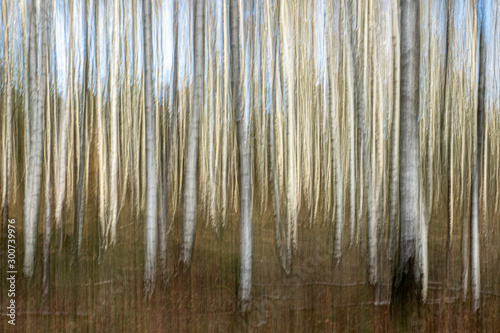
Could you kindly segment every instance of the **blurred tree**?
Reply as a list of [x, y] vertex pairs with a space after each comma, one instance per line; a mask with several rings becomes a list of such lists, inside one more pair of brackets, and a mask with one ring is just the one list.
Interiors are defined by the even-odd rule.
[[[32, 3], [31, 7], [30, 30], [30, 45], [29, 49], [30, 63], [29, 69], [30, 71], [30, 105], [37, 105], [31, 109], [30, 124], [30, 149], [28, 158], [27, 187], [25, 191], [24, 214], [24, 233], [25, 241], [24, 274], [27, 277], [32, 277], [34, 272], [35, 259], [35, 255], [37, 244], [37, 233], [39, 206], [41, 185], [43, 142], [43, 117], [46, 92], [46, 53], [42, 51], [41, 55], [40, 66], [37, 68], [37, 46], [38, 42], [37, 23], [37, 12], [39, 12], [42, 36], [41, 41], [41, 50], [45, 50], [47, 43], [47, 9], [46, 0], [41, 0], [40, 2]], [[39, 68], [40, 72], [39, 81], [37, 78], [37, 70]]]
[[150, 297], [154, 289], [156, 276], [156, 267], [158, 240], [157, 211], [157, 187], [156, 152], [155, 111], [153, 105], [153, 85], [152, 62], [152, 43], [151, 20], [151, 0], [143, 0], [143, 17], [144, 27], [143, 31], [144, 37], [144, 75], [146, 131], [146, 175], [147, 179], [146, 206], [146, 248], [145, 271], [144, 277], [146, 294]]
[[199, 122], [203, 99], [204, 53], [203, 41], [204, 37], [204, 7], [205, 2], [202, 0], [195, 0], [194, 33], [194, 56], [193, 63], [194, 67], [193, 80], [193, 99], [187, 137], [185, 168], [183, 229], [183, 234], [180, 253], [179, 262], [184, 270], [190, 267], [194, 243], [197, 213], [197, 176], [198, 154]]
[[[249, 310], [251, 298], [252, 278], [252, 258], [253, 254], [252, 249], [252, 211], [253, 207], [252, 202], [252, 182], [250, 152], [250, 126], [248, 117], [250, 110], [246, 109], [242, 101], [242, 88], [241, 79], [244, 77], [240, 71], [240, 65], [242, 57], [241, 45], [246, 45], [246, 40], [240, 40], [243, 19], [241, 11], [243, 4], [238, 0], [231, 0], [230, 5], [230, 10], [231, 66], [233, 101], [233, 108], [236, 118], [239, 155], [240, 213], [240, 270], [239, 295], [240, 309], [244, 312]], [[251, 61], [248, 54], [245, 50], [245, 56], [242, 61]]]

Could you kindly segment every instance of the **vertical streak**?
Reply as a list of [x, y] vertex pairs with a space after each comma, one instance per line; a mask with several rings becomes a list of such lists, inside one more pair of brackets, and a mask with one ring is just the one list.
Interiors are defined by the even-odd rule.
[[118, 90], [120, 82], [118, 81], [119, 77], [118, 73], [119, 61], [120, 56], [119, 55], [119, 0], [113, 0], [114, 8], [112, 42], [112, 51], [111, 74], [111, 91], [110, 120], [111, 124], [110, 133], [110, 215], [110, 245], [114, 245], [116, 242], [116, 236], [118, 213], [118, 164], [119, 160], [118, 153], [118, 137], [119, 133], [118, 128]]
[[144, 28], [143, 32], [144, 52], [144, 61], [145, 119], [146, 147], [146, 176], [147, 180], [146, 191], [146, 242], [145, 265], [144, 281], [146, 294], [150, 297], [154, 289], [156, 274], [156, 258], [158, 242], [157, 209], [157, 181], [156, 158], [156, 151], [155, 114], [153, 106], [152, 50], [151, 8], [151, 0], [143, 0], [143, 16]]
[[186, 268], [190, 266], [194, 241], [197, 212], [197, 173], [198, 157], [199, 121], [202, 105], [203, 92], [204, 58], [203, 36], [204, 24], [204, 0], [195, 0], [194, 36], [194, 50], [193, 101], [191, 111], [191, 119], [189, 123], [189, 127], [186, 146], [187, 154], [185, 161], [184, 203], [183, 240], [182, 240], [180, 256], [179, 260]]
[[399, 267], [400, 273], [408, 274], [410, 259], [416, 257], [416, 231], [418, 220], [418, 193], [417, 189], [419, 185], [418, 174], [418, 108], [418, 73], [419, 69], [418, 52], [418, 9], [416, 1], [404, 0], [401, 4], [402, 13], [401, 18], [401, 99], [400, 157], [400, 208], [401, 218], [400, 241], [400, 258]]
[[[242, 104], [241, 83], [242, 76], [240, 63], [246, 64], [248, 54], [245, 52], [242, 62], [241, 60], [243, 53], [239, 45], [245, 45], [246, 42], [243, 30], [244, 24], [243, 9], [244, 3], [240, 0], [231, 0], [230, 5], [231, 39], [232, 83], [232, 87], [234, 106], [237, 124], [237, 131], [239, 154], [240, 170], [239, 174], [240, 184], [240, 271], [239, 296], [240, 310], [244, 312], [248, 311], [250, 306], [252, 283], [252, 216], [252, 191], [251, 172], [250, 149], [249, 123], [248, 114], [250, 112], [248, 103]], [[247, 70], [244, 75], [248, 75]]]

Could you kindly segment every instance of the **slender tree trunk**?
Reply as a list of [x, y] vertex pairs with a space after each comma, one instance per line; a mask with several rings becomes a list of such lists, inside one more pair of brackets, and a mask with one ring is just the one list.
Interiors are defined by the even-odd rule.
[[393, 120], [391, 136], [390, 168], [389, 175], [390, 180], [389, 191], [389, 199], [390, 203], [389, 214], [389, 224], [388, 240], [389, 244], [388, 253], [391, 269], [391, 275], [393, 275], [396, 264], [396, 257], [399, 226], [400, 222], [399, 205], [400, 159], [400, 93], [400, 63], [401, 59], [400, 54], [400, 17], [399, 13], [400, 5], [397, 0], [392, 0], [393, 11], [392, 15], [393, 23], [393, 37], [394, 59], [393, 67], [394, 73], [393, 100]]
[[64, 106], [60, 117], [59, 125], [58, 158], [59, 156], [58, 165], [56, 169], [56, 178], [57, 184], [55, 193], [56, 193], [55, 215], [56, 229], [56, 244], [58, 244], [60, 251], [62, 250], [64, 231], [62, 218], [64, 201], [66, 194], [67, 165], [69, 125], [70, 111], [71, 88], [73, 73], [74, 37], [74, 26], [73, 1], [70, 1], [69, 9], [71, 18], [69, 23], [70, 27], [69, 53], [68, 72], [68, 78], [66, 90], [66, 94]]
[[287, 237], [288, 255], [291, 259], [292, 252], [297, 249], [298, 219], [297, 176], [296, 172], [297, 158], [297, 146], [295, 141], [297, 133], [295, 128], [296, 124], [295, 116], [296, 110], [295, 101], [295, 59], [293, 47], [294, 21], [293, 5], [287, 2], [283, 2], [280, 7], [280, 15], [282, 22], [280, 36], [280, 45], [282, 43], [284, 86], [286, 117], [286, 187], [287, 227]]
[[286, 228], [282, 219], [279, 186], [279, 177], [277, 164], [276, 139], [276, 118], [275, 113], [280, 111], [281, 106], [278, 108], [276, 101], [277, 95], [278, 84], [280, 84], [279, 77], [279, 70], [280, 66], [279, 61], [279, 40], [279, 29], [277, 16], [279, 12], [279, 0], [278, 0], [275, 7], [274, 24], [273, 29], [274, 27], [273, 56], [273, 64], [271, 93], [272, 91], [271, 100], [269, 141], [270, 149], [270, 170], [272, 185], [273, 206], [276, 237], [276, 241], [282, 267], [288, 275], [290, 272], [291, 256], [288, 256], [286, 244]]
[[350, 246], [354, 245], [356, 225], [356, 169], [355, 165], [356, 153], [356, 124], [355, 99], [356, 93], [354, 80], [355, 74], [355, 56], [352, 47], [352, 24], [351, 22], [353, 14], [352, 2], [346, 1], [343, 7], [345, 12], [344, 20], [346, 20], [343, 26], [344, 30], [344, 36], [347, 40], [345, 54], [346, 68], [346, 76], [348, 95], [348, 111], [349, 146], [349, 242]]
[[[363, 92], [359, 98], [358, 119], [358, 127], [364, 129], [359, 132], [359, 141], [361, 142], [360, 167], [360, 183], [361, 212], [362, 216], [366, 216], [366, 223], [367, 227], [366, 234], [367, 238], [368, 266], [368, 271], [370, 284], [375, 285], [378, 279], [377, 244], [377, 240], [375, 211], [375, 198], [372, 171], [372, 153], [371, 149], [372, 145], [372, 87], [370, 75], [372, 63], [371, 56], [373, 39], [372, 14], [372, 1], [360, 1], [360, 26], [363, 32], [359, 34], [360, 38], [358, 45], [358, 53], [360, 57], [359, 63], [361, 68], [358, 72], [360, 84], [359, 90]], [[361, 223], [358, 223], [357, 238], [357, 243], [364, 238], [362, 234]]]
[[[477, 53], [476, 60], [479, 66], [478, 73], [478, 91], [477, 126], [473, 140], [472, 172], [471, 211], [471, 282], [472, 304], [472, 309], [475, 313], [479, 309], [481, 292], [480, 260], [479, 227], [479, 203], [480, 199], [479, 190], [479, 186], [481, 162], [481, 156], [483, 149], [484, 116], [485, 66], [485, 58], [484, 25], [479, 28], [478, 34]], [[488, 209], [486, 206], [482, 209]]]
[[[251, 299], [252, 275], [252, 186], [251, 171], [250, 150], [249, 119], [244, 115], [250, 111], [244, 109], [244, 105], [241, 100], [241, 95], [240, 48], [240, 30], [243, 19], [240, 12], [240, 6], [244, 5], [237, 0], [231, 0], [230, 5], [231, 38], [232, 82], [233, 102], [237, 124], [239, 156], [240, 212], [240, 271], [239, 294], [240, 309], [244, 312], [248, 311]], [[245, 59], [247, 62], [251, 59]]]
[[222, 5], [222, 17], [223, 51], [223, 62], [224, 66], [223, 71], [223, 91], [224, 95], [223, 100], [223, 126], [225, 126], [222, 136], [222, 168], [221, 177], [222, 195], [221, 214], [222, 226], [224, 227], [227, 222], [228, 200], [229, 181], [228, 177], [229, 165], [229, 132], [232, 107], [231, 103], [230, 94], [231, 75], [230, 68], [230, 32], [229, 27], [230, 23], [229, 16], [229, 2], [225, 0]]
[[[157, 109], [158, 129], [159, 127], [158, 136], [158, 155], [158, 165], [162, 166], [158, 172], [159, 182], [161, 187], [159, 196], [160, 200], [159, 207], [158, 233], [159, 241], [159, 272], [161, 281], [166, 285], [167, 279], [167, 233], [168, 229], [167, 220], [168, 215], [167, 206], [167, 196], [168, 188], [167, 183], [169, 166], [168, 163], [168, 113], [165, 107], [166, 103], [167, 103], [166, 98], [161, 91], [159, 79], [158, 82], [158, 96], [163, 97], [161, 102], [162, 110]], [[161, 4], [158, 10], [159, 16], [158, 21], [162, 20], [161, 14], [163, 4]], [[158, 32], [157, 37], [160, 41], [161, 37]], [[159, 69], [159, 73], [163, 70]]]
[[104, 119], [102, 100], [102, 81], [100, 77], [101, 73], [100, 64], [101, 53], [100, 34], [103, 33], [100, 28], [100, 0], [95, 0], [95, 17], [96, 63], [96, 107], [98, 140], [97, 144], [98, 152], [98, 176], [99, 180], [98, 189], [99, 194], [98, 203], [98, 210], [99, 252], [99, 258], [101, 258], [102, 251], [107, 248], [107, 239], [106, 235], [107, 225], [107, 216], [106, 212], [107, 208], [107, 200], [108, 194], [106, 181], [107, 179], [107, 164], [108, 164], [106, 151], [107, 151], [106, 143], [105, 139], [106, 131]]
[[[44, 191], [45, 191], [44, 216], [43, 252], [43, 267], [42, 290], [44, 296], [48, 295], [50, 283], [50, 247], [52, 224], [52, 194], [50, 190], [52, 181], [52, 123], [50, 99], [50, 88], [46, 90], [47, 97], [47, 108], [45, 114], [45, 127], [46, 131], [44, 148], [45, 160], [45, 178]], [[47, 74], [47, 86], [49, 86], [49, 78]], [[41, 50], [48, 53], [48, 48]]]
[[114, 11], [112, 39], [112, 51], [111, 74], [111, 82], [110, 127], [110, 178], [109, 182], [110, 194], [110, 244], [113, 245], [116, 243], [116, 236], [118, 213], [118, 138], [119, 134], [118, 127], [118, 105], [119, 101], [118, 97], [119, 79], [118, 71], [119, 63], [119, 21], [120, 9], [118, 0], [114, 0]]
[[[52, 106], [50, 102], [50, 88], [47, 90], [47, 109], [45, 122], [46, 130], [45, 152], [46, 156], [45, 161], [46, 165], [45, 166], [45, 209], [44, 224], [43, 247], [43, 266], [42, 293], [46, 296], [48, 295], [50, 287], [50, 247], [52, 232], [52, 223], [53, 213], [52, 208], [53, 191], [51, 191], [51, 186], [53, 181], [52, 162], [55, 153], [53, 147], [57, 147], [56, 142], [56, 138], [53, 138], [53, 130], [57, 133], [57, 129], [55, 117], [57, 105], [56, 103], [57, 97], [57, 93], [54, 93], [54, 101]], [[52, 40], [55, 46], [55, 36], [54, 29], [52, 29]], [[56, 54], [54, 51], [52, 61], [56, 64]], [[57, 80], [56, 78], [54, 85], [54, 91], [57, 91]], [[48, 86], [50, 87], [49, 77], [48, 76], [47, 81]], [[54, 77], [57, 78], [55, 69], [54, 70]], [[53, 20], [46, 19], [54, 24]], [[49, 52], [50, 44], [46, 51]], [[56, 16], [52, 13], [52, 19]], [[55, 5], [53, 0], [51, 5]], [[49, 60], [47, 64], [51, 61]]]
[[157, 209], [157, 181], [156, 158], [156, 150], [155, 145], [156, 141], [155, 128], [155, 112], [153, 108], [153, 89], [152, 62], [151, 2], [150, 0], [143, 0], [144, 44], [144, 66], [145, 74], [144, 78], [145, 94], [146, 140], [146, 175], [147, 179], [146, 208], [146, 252], [144, 281], [146, 294], [150, 297], [154, 289], [156, 276], [156, 262], [158, 242]]
[[165, 283], [167, 282], [167, 241], [168, 223], [167, 198], [168, 188], [167, 183], [169, 167], [167, 163], [167, 151], [168, 147], [167, 134], [167, 127], [166, 114], [167, 112], [164, 108], [161, 119], [162, 125], [162, 131], [158, 133], [161, 135], [159, 144], [161, 148], [159, 158], [161, 158], [161, 169], [158, 171], [159, 173], [161, 189], [159, 208], [158, 234], [159, 240], [159, 268], [161, 280]]
[[[413, 282], [400, 280], [418, 278], [417, 272], [416, 237], [418, 218], [418, 192], [419, 181], [418, 165], [419, 161], [418, 116], [419, 67], [418, 36], [418, 3], [413, 0], [404, 0], [401, 4], [401, 109], [400, 154], [401, 158], [400, 173], [400, 208], [401, 220], [398, 270], [396, 280], [396, 288], [401, 281], [404, 285]], [[410, 289], [403, 292], [411, 293]]]
[[340, 63], [342, 55], [340, 34], [342, 28], [340, 18], [342, 9], [340, 3], [333, 2], [333, 12], [329, 12], [329, 19], [334, 31], [331, 35], [330, 45], [333, 46], [330, 50], [332, 54], [329, 55], [330, 88], [330, 113], [333, 142], [332, 149], [332, 153], [334, 172], [335, 203], [334, 208], [334, 221], [335, 225], [334, 246], [334, 255], [336, 260], [340, 260], [341, 254], [344, 223], [344, 187], [344, 164], [342, 155], [341, 124], [342, 103], [340, 101], [340, 80], [341, 72]]
[[174, 22], [173, 35], [174, 40], [173, 55], [172, 83], [170, 101], [171, 99], [170, 111], [171, 115], [170, 140], [170, 146], [172, 150], [169, 154], [169, 159], [168, 166], [171, 175], [170, 193], [172, 204], [172, 209], [171, 216], [175, 217], [178, 205], [178, 181], [180, 177], [179, 173], [180, 171], [179, 166], [179, 155], [178, 120], [179, 118], [178, 111], [178, 89], [179, 55], [179, 38], [180, 34], [178, 33], [179, 19], [178, 0], [173, 0], [174, 4], [173, 17]]
[[88, 43], [87, 22], [87, 6], [86, 1], [82, 1], [83, 11], [82, 17], [83, 25], [82, 30], [84, 34], [85, 50], [84, 55], [83, 78], [81, 87], [82, 91], [82, 101], [79, 107], [78, 118], [79, 156], [78, 160], [77, 193], [75, 197], [75, 214], [73, 238], [73, 261], [76, 262], [78, 260], [81, 248], [83, 227], [84, 219], [85, 189], [84, 185], [85, 181], [85, 170], [86, 134], [85, 130], [87, 118], [86, 101], [87, 103], [87, 83], [88, 61]]
[[[30, 111], [29, 104], [30, 100], [29, 81], [29, 59], [28, 37], [27, 14], [26, 5], [25, 0], [19, 0], [23, 37], [23, 89], [24, 111], [24, 155], [25, 157], [29, 156], [30, 148]], [[25, 159], [25, 172], [27, 175], [28, 169], [29, 161]], [[28, 189], [28, 177], [25, 177], [25, 189]], [[25, 197], [26, 199], [26, 192]]]
[[[34, 84], [37, 80], [37, 29], [36, 18], [37, 8], [33, 2], [31, 10], [30, 31], [30, 76], [31, 98], [33, 98], [29, 105], [36, 105], [36, 108], [32, 108], [33, 115], [31, 123], [30, 165], [28, 169], [28, 187], [26, 190], [26, 196], [24, 210], [24, 229], [25, 241], [24, 274], [27, 277], [32, 277], [34, 272], [35, 256], [37, 240], [37, 231], [41, 182], [42, 160], [43, 122], [42, 124], [46, 81], [46, 54], [42, 52], [40, 71], [41, 71], [39, 84]], [[44, 0], [40, 4], [40, 17], [42, 37], [41, 50], [45, 49], [47, 40], [46, 35], [46, 5]]]
[[194, 241], [197, 215], [197, 171], [198, 155], [199, 119], [201, 111], [203, 94], [204, 44], [204, 0], [195, 0], [194, 35], [194, 52], [193, 101], [187, 139], [187, 155], [185, 161], [184, 205], [183, 228], [183, 235], [180, 253], [179, 262], [185, 270], [190, 267]]

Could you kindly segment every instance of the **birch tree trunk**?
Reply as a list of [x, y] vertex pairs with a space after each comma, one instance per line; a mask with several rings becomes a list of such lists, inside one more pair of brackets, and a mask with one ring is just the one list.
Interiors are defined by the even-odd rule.
[[[484, 40], [485, 29], [484, 22], [478, 30], [477, 49], [476, 59], [478, 68], [477, 73], [478, 76], [477, 80], [478, 84], [477, 123], [473, 136], [472, 153], [472, 165], [471, 218], [471, 282], [472, 304], [472, 309], [475, 313], [479, 309], [481, 292], [480, 256], [479, 229], [479, 189], [481, 156], [483, 149], [484, 115], [485, 67], [485, 44]], [[487, 205], [483, 209], [487, 210]], [[477, 14], [484, 15], [482, 12]]]
[[296, 109], [295, 102], [295, 57], [293, 48], [294, 24], [294, 5], [287, 2], [283, 2], [280, 7], [280, 17], [282, 21], [280, 36], [280, 44], [282, 44], [284, 86], [286, 117], [286, 191], [287, 223], [288, 223], [287, 236], [288, 255], [291, 259], [292, 252], [298, 250], [297, 236], [298, 232], [298, 198], [296, 166], [297, 158], [297, 145], [295, 141], [297, 134], [295, 128], [296, 123], [295, 118]]
[[[249, 122], [245, 114], [249, 114], [250, 110], [245, 110], [244, 105], [241, 100], [241, 77], [240, 66], [241, 52], [239, 47], [241, 46], [240, 36], [243, 18], [240, 14], [242, 4], [237, 0], [231, 0], [230, 4], [231, 44], [231, 58], [232, 64], [231, 68], [233, 100], [237, 126], [237, 135], [239, 151], [239, 162], [240, 206], [240, 270], [239, 293], [240, 311], [245, 312], [249, 310], [251, 298], [252, 276], [252, 185], [251, 172], [250, 149]], [[244, 60], [251, 61], [249, 58]]]
[[64, 106], [61, 115], [59, 126], [58, 157], [59, 155], [58, 166], [56, 169], [56, 178], [57, 184], [55, 193], [56, 193], [55, 215], [56, 227], [56, 237], [59, 240], [56, 242], [62, 250], [63, 236], [63, 226], [62, 217], [64, 200], [66, 193], [67, 165], [69, 121], [70, 115], [70, 107], [71, 91], [70, 87], [72, 83], [74, 44], [74, 19], [73, 1], [70, 1], [69, 9], [71, 18], [69, 23], [70, 27], [69, 53], [68, 72], [68, 78], [66, 90], [66, 94]]
[[[287, 274], [290, 274], [291, 255], [287, 252], [286, 239], [287, 227], [282, 219], [280, 195], [279, 176], [277, 161], [277, 150], [276, 129], [277, 125], [276, 112], [281, 112], [281, 105], [278, 105], [277, 100], [279, 94], [278, 87], [280, 83], [279, 77], [280, 59], [279, 45], [280, 35], [278, 23], [279, 5], [279, 0], [276, 3], [273, 17], [274, 17], [272, 29], [274, 29], [274, 39], [271, 43], [272, 53], [272, 65], [273, 63], [271, 86], [271, 100], [270, 123], [269, 139], [270, 151], [270, 171], [272, 183], [273, 208], [277, 247], [282, 267]], [[270, 7], [271, 4], [266, 5]], [[268, 14], [270, 18], [272, 16]]]
[[[57, 122], [54, 116], [57, 111], [57, 94], [55, 94], [52, 105], [50, 102], [50, 88], [47, 90], [47, 106], [45, 124], [46, 128], [45, 143], [45, 186], [45, 202], [44, 223], [43, 246], [43, 263], [42, 292], [44, 296], [48, 295], [50, 287], [50, 246], [52, 231], [52, 227], [53, 209], [52, 204], [53, 192], [51, 188], [53, 181], [53, 173], [51, 170], [55, 154], [57, 138], [53, 138], [53, 132], [57, 133]], [[48, 60], [47, 64], [51, 62], [57, 64], [56, 52], [50, 53], [49, 51], [50, 47], [50, 43], [47, 50], [52, 57]], [[52, 27], [51, 41], [55, 46], [55, 36], [54, 23], [52, 19]], [[57, 80], [56, 69], [54, 65], [54, 91], [57, 91]], [[54, 12], [52, 12], [52, 18], [55, 16], [54, 0], [52, 0], [52, 4]], [[50, 87], [50, 75], [48, 73], [47, 82], [48, 86]], [[47, 10], [47, 21], [50, 22], [48, 18], [49, 13]]]
[[[119, 59], [119, 21], [120, 9], [118, 0], [114, 0], [114, 9], [112, 41], [112, 52], [111, 75], [111, 93], [110, 116], [111, 127], [110, 130], [110, 187], [110, 244], [113, 245], [116, 243], [116, 234], [118, 214], [118, 138], [119, 134], [118, 127], [118, 99], [119, 77], [118, 73]], [[143, 14], [145, 19], [147, 19], [146, 15]]]
[[150, 0], [143, 0], [144, 44], [144, 68], [145, 72], [144, 83], [145, 93], [146, 159], [146, 175], [147, 179], [146, 206], [146, 253], [145, 262], [144, 285], [146, 294], [150, 297], [154, 289], [156, 277], [156, 267], [158, 240], [157, 209], [157, 181], [156, 158], [156, 149], [155, 145], [156, 141], [155, 128], [155, 113], [153, 107], [153, 87], [152, 62], [151, 2]]
[[[400, 154], [400, 213], [401, 217], [398, 272], [397, 281], [418, 276], [417, 269], [418, 265], [415, 261], [412, 268], [412, 263], [416, 259], [416, 237], [418, 218], [418, 190], [419, 183], [418, 174], [419, 152], [418, 129], [419, 54], [418, 49], [418, 3], [413, 0], [403, 0], [401, 4], [401, 101]], [[414, 268], [414, 272], [409, 271]]]
[[82, 241], [83, 224], [84, 220], [85, 189], [84, 185], [85, 179], [85, 170], [86, 134], [85, 129], [87, 118], [86, 101], [87, 103], [87, 82], [88, 60], [88, 43], [87, 20], [87, 5], [85, 0], [82, 3], [83, 12], [82, 17], [83, 25], [82, 30], [84, 34], [85, 51], [84, 55], [83, 78], [81, 87], [82, 91], [82, 100], [78, 113], [78, 125], [79, 149], [77, 187], [77, 193], [75, 197], [75, 214], [73, 238], [73, 261], [79, 260], [78, 259], [80, 252]]
[[[173, 0], [173, 37], [174, 41], [173, 54], [173, 64], [171, 90], [172, 92], [170, 98], [171, 103], [169, 107], [171, 111], [171, 127], [169, 127], [170, 133], [170, 141], [169, 145], [171, 150], [169, 154], [168, 165], [168, 169], [170, 170], [171, 178], [169, 179], [170, 183], [170, 195], [172, 204], [173, 204], [171, 216], [175, 216], [177, 212], [178, 196], [178, 181], [180, 177], [179, 162], [179, 148], [178, 125], [179, 118], [178, 99], [178, 84], [179, 62], [179, 38], [180, 34], [178, 32], [179, 13], [177, 0]], [[165, 173], [168, 179], [168, 172]]]
[[103, 249], [107, 248], [107, 240], [105, 236], [106, 232], [107, 218], [106, 209], [107, 211], [107, 200], [108, 194], [106, 181], [107, 177], [107, 151], [105, 138], [106, 132], [104, 121], [102, 98], [102, 81], [100, 77], [101, 73], [100, 62], [101, 55], [100, 34], [105, 33], [105, 30], [100, 32], [100, 0], [95, 0], [95, 36], [96, 42], [95, 46], [96, 52], [96, 107], [98, 140], [97, 144], [98, 150], [98, 173], [99, 181], [98, 190], [99, 194], [98, 203], [99, 208], [98, 219], [99, 241], [99, 259], [101, 256]]
[[[50, 245], [52, 226], [52, 195], [51, 191], [52, 175], [52, 127], [53, 119], [51, 116], [51, 110], [50, 97], [49, 93], [50, 89], [47, 89], [46, 93], [47, 95], [47, 108], [45, 114], [45, 121], [44, 125], [46, 130], [44, 143], [45, 169], [44, 167], [45, 177], [44, 189], [45, 193], [44, 214], [43, 254], [43, 263], [42, 292], [44, 296], [48, 295], [50, 283]], [[47, 75], [47, 86], [49, 86], [49, 75]], [[42, 52], [48, 52], [48, 48], [46, 49], [42, 49]]]
[[[494, 222], [499, 211], [495, 209], [499, 202], [492, 189], [496, 188], [498, 193], [498, 185], [499, 177], [492, 176], [498, 170], [498, 159], [500, 151], [499, 146], [500, 141], [498, 133], [500, 109], [499, 108], [500, 86], [495, 84], [500, 76], [500, 66], [498, 66], [498, 54], [500, 54], [500, 44], [498, 38], [500, 34], [500, 24], [487, 24], [487, 22], [500, 22], [500, 9], [496, 0], [485, 0], [482, 14], [484, 32], [481, 39], [480, 55], [479, 100], [479, 122], [478, 126], [482, 126], [482, 131], [478, 130], [478, 138], [483, 150], [482, 165], [482, 188], [481, 192], [482, 198], [482, 215], [481, 234], [482, 238], [481, 247], [484, 251], [481, 258], [487, 263], [491, 263], [493, 256], [489, 253], [488, 249], [498, 244], [498, 223]], [[487, 265], [483, 279], [485, 286], [491, 285], [498, 278]], [[474, 288], [480, 289], [481, 283], [478, 279]], [[473, 270], [476, 265], [472, 264]], [[480, 299], [478, 294], [475, 298]], [[495, 184], [495, 177], [498, 183]]]
[[[29, 80], [29, 55], [28, 38], [27, 13], [25, 0], [21, 0], [19, 1], [23, 38], [23, 90], [24, 112], [24, 134], [25, 138], [24, 151], [24, 156], [29, 156], [30, 148], [30, 143], [29, 136], [30, 138], [29, 112], [30, 108], [29, 107], [30, 98], [29, 87], [30, 89]], [[27, 173], [29, 164], [27, 160], [25, 163], [25, 172]], [[29, 188], [27, 185], [28, 177], [25, 177], [25, 189]]]
[[193, 102], [191, 110], [191, 117], [188, 130], [185, 165], [185, 170], [183, 222], [183, 235], [180, 252], [179, 262], [185, 270], [190, 267], [193, 248], [197, 215], [197, 175], [198, 153], [199, 121], [202, 105], [203, 92], [204, 44], [204, 36], [203, 32], [204, 24], [204, 0], [196, 0], [195, 4], [194, 31], [194, 60], [193, 89]]
[[342, 110], [340, 100], [340, 83], [338, 78], [340, 75], [340, 64], [342, 51], [339, 50], [342, 48], [340, 36], [341, 31], [340, 16], [341, 7], [339, 2], [334, 1], [327, 5], [327, 10], [328, 24], [332, 24], [333, 28], [329, 35], [328, 44], [330, 53], [328, 57], [328, 70], [330, 78], [329, 112], [332, 140], [332, 153], [334, 172], [334, 191], [335, 195], [334, 214], [335, 231], [334, 242], [334, 255], [337, 261], [340, 259], [341, 253], [343, 226], [344, 210], [344, 170], [342, 158], [341, 135], [341, 130], [340, 121]]
[[[157, 127], [158, 144], [157, 148], [159, 170], [158, 171], [159, 186], [160, 186], [158, 195], [159, 199], [158, 209], [159, 213], [158, 223], [159, 259], [159, 277], [165, 286], [167, 282], [167, 237], [168, 229], [167, 221], [168, 215], [167, 206], [167, 199], [168, 187], [167, 182], [169, 170], [172, 170], [168, 164], [169, 143], [168, 112], [166, 107], [167, 101], [167, 93], [163, 93], [161, 87], [160, 80], [158, 80], [158, 94], [157, 98], [163, 101], [157, 105], [161, 105], [162, 109], [156, 109]], [[163, 18], [161, 6], [167, 4], [159, 4], [158, 11], [158, 22], [162, 22]], [[162, 38], [159, 31], [157, 34], [158, 43], [158, 47], [161, 48], [161, 42]], [[174, 45], [173, 56], [175, 58], [175, 47]], [[163, 68], [158, 68], [160, 74]]]
[[[31, 127], [30, 134], [31, 138], [29, 159], [28, 178], [28, 185], [24, 207], [24, 233], [25, 241], [24, 274], [27, 277], [32, 277], [34, 272], [35, 256], [37, 240], [37, 231], [41, 182], [42, 160], [43, 122], [42, 124], [46, 83], [46, 54], [42, 52], [40, 68], [40, 82], [36, 85], [37, 73], [37, 11], [37, 7], [32, 2], [30, 26], [30, 78], [31, 98], [33, 98], [29, 105], [36, 105], [36, 108], [32, 108]], [[42, 37], [41, 50], [45, 49], [47, 40], [46, 17], [46, 5], [44, 0], [37, 3], [41, 13], [40, 17]]]

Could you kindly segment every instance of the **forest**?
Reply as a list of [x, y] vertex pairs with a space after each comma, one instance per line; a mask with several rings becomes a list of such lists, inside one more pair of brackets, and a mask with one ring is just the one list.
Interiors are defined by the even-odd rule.
[[500, 0], [1, 0], [0, 55], [0, 170], [1, 188], [0, 330], [8, 330], [9, 283], [4, 283], [16, 264], [17, 325], [23, 331], [242, 331], [496, 331], [500, 324]]

